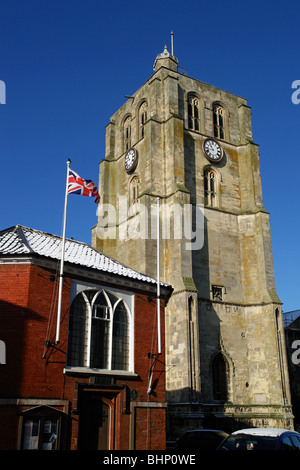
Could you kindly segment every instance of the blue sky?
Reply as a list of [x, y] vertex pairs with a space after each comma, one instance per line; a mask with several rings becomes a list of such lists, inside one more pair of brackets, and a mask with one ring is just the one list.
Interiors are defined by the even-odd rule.
[[[25, 1], [11, 0], [0, 4], [0, 79], [6, 83], [6, 105], [0, 105], [0, 150], [2, 181], [2, 194], [0, 203], [1, 229], [19, 224], [61, 235], [67, 159], [73, 160], [71, 168], [85, 178], [93, 179], [98, 185], [98, 162], [104, 157], [105, 129], [110, 117], [126, 100], [124, 96], [134, 93], [152, 74], [155, 57], [162, 51], [165, 44], [170, 48], [170, 32], [174, 30], [174, 53], [187, 75], [246, 98], [251, 108], [254, 140], [259, 146], [264, 204], [270, 215], [276, 286], [285, 311], [300, 309], [299, 290], [299, 189], [300, 153], [299, 144], [300, 106], [292, 103], [292, 81], [300, 79], [299, 60], [299, 36], [300, 2], [234, 1], [202, 2], [198, 1], [154, 0], [150, 2], [126, 1], [31, 0]], [[96, 204], [89, 198], [70, 195], [68, 205], [67, 236], [90, 243], [92, 226], [96, 223]]]

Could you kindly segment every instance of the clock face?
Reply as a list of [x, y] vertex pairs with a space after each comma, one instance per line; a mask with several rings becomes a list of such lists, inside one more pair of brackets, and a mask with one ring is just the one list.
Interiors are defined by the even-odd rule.
[[217, 162], [221, 160], [223, 156], [223, 150], [219, 143], [213, 139], [208, 139], [203, 143], [203, 148], [204, 152], [208, 159], [212, 161]]
[[124, 163], [124, 167], [127, 172], [128, 172], [132, 171], [135, 167], [137, 163], [137, 154], [135, 149], [132, 148], [128, 150], [125, 156]]

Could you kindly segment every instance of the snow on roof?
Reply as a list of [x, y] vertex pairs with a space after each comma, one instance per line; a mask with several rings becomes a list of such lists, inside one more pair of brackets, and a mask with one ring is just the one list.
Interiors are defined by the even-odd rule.
[[243, 434], [245, 434], [255, 436], [260, 436], [277, 437], [284, 433], [290, 431], [286, 429], [276, 428], [245, 428], [247, 429], [243, 429], [233, 432], [232, 435]]
[[[19, 225], [0, 231], [0, 255], [12, 256], [19, 255], [34, 254], [57, 260], [61, 260], [61, 246], [62, 238], [54, 235]], [[155, 279], [140, 273], [132, 269], [105, 255], [89, 245], [74, 240], [66, 239], [64, 262], [76, 265], [118, 275], [153, 284], [157, 282]], [[164, 286], [171, 287], [171, 286], [161, 283]]]

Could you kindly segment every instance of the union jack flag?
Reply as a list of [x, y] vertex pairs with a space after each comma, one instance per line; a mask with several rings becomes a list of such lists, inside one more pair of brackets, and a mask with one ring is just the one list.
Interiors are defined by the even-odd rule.
[[99, 204], [100, 198], [97, 187], [92, 180], [85, 180], [79, 176], [79, 175], [69, 168], [68, 179], [68, 188], [67, 193], [70, 194], [72, 193], [90, 197], [94, 196], [96, 205]]

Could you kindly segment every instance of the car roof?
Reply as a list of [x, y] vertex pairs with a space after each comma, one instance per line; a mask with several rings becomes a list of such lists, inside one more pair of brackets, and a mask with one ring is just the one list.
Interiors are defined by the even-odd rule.
[[285, 433], [291, 432], [300, 436], [300, 434], [296, 433], [295, 431], [286, 429], [278, 428], [245, 428], [247, 429], [243, 429], [233, 432], [231, 435], [245, 434], [255, 436], [259, 436], [278, 437]]
[[184, 434], [196, 432], [213, 432], [224, 433], [224, 431], [223, 430], [215, 429], [195, 428], [197, 429], [191, 429], [186, 431]]

